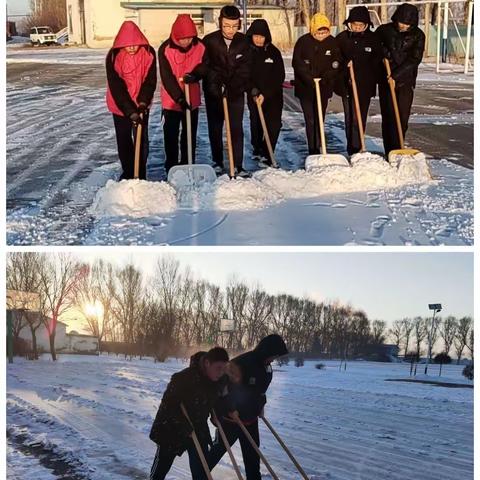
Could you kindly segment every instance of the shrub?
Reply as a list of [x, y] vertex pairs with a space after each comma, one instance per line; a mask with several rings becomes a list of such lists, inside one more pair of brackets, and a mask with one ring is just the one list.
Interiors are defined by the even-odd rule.
[[434, 363], [439, 364], [450, 364], [452, 360], [450, 356], [446, 353], [439, 353], [441, 354], [437, 354], [434, 358]]
[[295, 366], [298, 367], [303, 367], [304, 365], [304, 358], [301, 356], [299, 356], [295, 358]]
[[322, 363], [319, 363], [315, 365], [315, 368], [320, 370], [324, 370], [326, 369], [326, 365]]
[[290, 360], [291, 359], [286, 355], [281, 357], [276, 360], [276, 364], [279, 366], [288, 365]]
[[473, 380], [474, 378], [474, 367], [473, 362], [468, 365], [465, 366], [462, 372], [463, 376], [470, 380]]

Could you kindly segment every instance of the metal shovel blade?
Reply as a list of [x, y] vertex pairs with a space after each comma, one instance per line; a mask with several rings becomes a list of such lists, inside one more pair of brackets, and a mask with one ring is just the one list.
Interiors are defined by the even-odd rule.
[[415, 149], [397, 149], [395, 150], [391, 150], [388, 156], [388, 160], [391, 165], [398, 168], [399, 164], [403, 157], [407, 156], [409, 157], [413, 157], [419, 153], [420, 153], [420, 151]]
[[195, 188], [209, 183], [213, 183], [217, 180], [217, 176], [212, 166], [205, 164], [194, 164], [192, 165], [177, 165], [172, 167], [169, 171], [167, 180], [176, 190], [187, 187], [191, 188]]
[[316, 154], [314, 155], [310, 155], [306, 158], [305, 165], [305, 170], [308, 171], [314, 170], [314, 169], [327, 166], [340, 166], [349, 167], [350, 165], [347, 159], [343, 155], [337, 154]]

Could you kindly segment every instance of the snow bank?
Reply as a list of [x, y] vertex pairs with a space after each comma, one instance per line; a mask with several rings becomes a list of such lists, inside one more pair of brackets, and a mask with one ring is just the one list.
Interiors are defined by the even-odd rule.
[[176, 209], [176, 202], [175, 191], [167, 182], [150, 182], [142, 180], [123, 180], [119, 182], [109, 180], [104, 188], [102, 188], [97, 194], [89, 212], [98, 217], [107, 216], [128, 216], [138, 218], [151, 216], [161, 214], [170, 213]]
[[377, 155], [365, 153], [355, 155], [351, 158], [352, 168], [336, 165], [319, 167], [307, 172], [302, 170], [291, 172], [281, 170], [267, 169], [254, 174], [254, 179], [266, 185], [280, 193], [286, 198], [305, 198], [318, 196], [324, 194], [356, 192], [382, 188], [389, 189], [411, 184], [418, 184], [427, 183], [431, 180], [427, 162], [423, 154], [418, 154], [413, 158], [407, 158], [402, 161], [398, 169], [392, 166], [381, 157]]

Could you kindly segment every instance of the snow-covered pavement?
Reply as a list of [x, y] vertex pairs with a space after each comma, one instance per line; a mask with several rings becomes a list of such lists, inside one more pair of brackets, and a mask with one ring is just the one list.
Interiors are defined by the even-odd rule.
[[[407, 183], [358, 182], [357, 190], [339, 173], [339, 182], [315, 183], [315, 177], [307, 178], [308, 188], [296, 181], [283, 181], [281, 191], [268, 189], [265, 182], [258, 188], [243, 189], [208, 202], [210, 209], [178, 201], [173, 210], [162, 211], [162, 196], [156, 197], [158, 208], [150, 201], [139, 214], [106, 216], [92, 210], [97, 195], [109, 180], [120, 176], [112, 121], [104, 105], [103, 51], [84, 49], [24, 49], [11, 47], [7, 53], [8, 68], [15, 68], [15, 80], [7, 83], [7, 242], [12, 245], [123, 244], [220, 245], [469, 245], [473, 244], [473, 171], [456, 164], [463, 163], [459, 151], [436, 153], [434, 144], [426, 153], [435, 182]], [[290, 92], [286, 92], [282, 131], [277, 149], [277, 159], [283, 170], [295, 172], [301, 167], [307, 154], [304, 135], [303, 116]], [[165, 177], [160, 105], [156, 99], [149, 128], [150, 140], [149, 179], [157, 182]], [[343, 114], [332, 113], [327, 116], [327, 136], [331, 153], [344, 152]], [[449, 113], [442, 110], [432, 116], [430, 111], [415, 116], [408, 135], [415, 135], [416, 127], [440, 124], [435, 128], [449, 128], [445, 123]], [[202, 106], [200, 113], [197, 158], [200, 163], [210, 163], [210, 156], [205, 113]], [[439, 81], [439, 88], [449, 89], [453, 82], [471, 90], [469, 78], [456, 73], [450, 76], [450, 83]], [[250, 159], [248, 112], [244, 121], [247, 170], [256, 168]], [[380, 139], [371, 135], [367, 140], [367, 150], [379, 153], [382, 149]], [[467, 112], [449, 123], [459, 122], [469, 128], [474, 121]], [[374, 132], [378, 120], [374, 114], [372, 126]], [[433, 75], [426, 66], [424, 75]], [[258, 197], [264, 202], [258, 209]]]
[[[466, 388], [446, 388], [427, 384], [384, 381], [388, 379], [408, 379], [409, 365], [362, 362], [349, 362], [345, 372], [336, 361], [323, 361], [327, 368], [320, 370], [315, 368], [316, 362], [307, 361], [301, 369], [291, 365], [274, 368], [274, 379], [270, 388], [265, 415], [280, 434], [311, 478], [330, 480], [368, 480], [418, 478], [429, 480], [473, 479], [473, 393], [472, 384], [461, 376], [462, 366], [444, 366], [441, 380], [464, 384]], [[145, 479], [154, 455], [154, 446], [147, 436], [162, 394], [172, 373], [186, 366], [183, 362], [171, 360], [161, 365], [149, 359], [128, 361], [112, 356], [89, 357], [63, 356], [55, 364], [46, 357], [36, 363], [18, 359], [7, 370], [8, 479], [31, 478], [64, 478], [51, 470], [52, 463], [70, 474], [69, 478], [98, 480]], [[261, 430], [262, 449], [281, 480], [293, 480], [300, 476], [263, 424]], [[168, 480], [190, 479], [185, 455], [176, 461]], [[235, 480], [233, 470], [226, 456], [213, 472], [213, 479]], [[438, 379], [438, 366], [429, 366], [430, 379]], [[242, 457], [237, 445], [233, 451], [238, 459]], [[21, 476], [28, 469], [36, 475]]]

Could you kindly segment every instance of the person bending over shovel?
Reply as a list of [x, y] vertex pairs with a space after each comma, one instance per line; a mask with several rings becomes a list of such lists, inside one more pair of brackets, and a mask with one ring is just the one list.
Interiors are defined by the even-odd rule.
[[134, 178], [135, 151], [134, 139], [138, 125], [142, 124], [141, 150], [140, 154], [139, 179], [146, 179], [146, 166], [149, 149], [148, 132], [148, 124], [149, 110], [157, 83], [155, 52], [146, 38], [134, 22], [126, 20], [122, 25], [106, 58], [107, 88], [106, 102], [108, 109], [113, 115], [119, 159], [122, 167], [122, 173], [119, 180]]
[[[178, 164], [179, 158], [179, 134], [180, 124], [182, 125], [181, 138], [181, 164], [188, 164], [186, 110], [191, 110], [192, 138], [192, 160], [194, 164], [198, 118], [198, 108], [201, 103], [201, 98], [199, 81], [206, 74], [205, 55], [205, 47], [198, 38], [196, 26], [188, 14], [179, 14], [172, 26], [170, 37], [159, 48], [158, 55], [161, 83], [161, 92], [162, 114], [164, 118], [164, 141], [166, 158], [165, 167], [167, 174], [170, 168]], [[190, 104], [186, 101], [185, 84], [189, 84], [190, 94]]]
[[285, 79], [285, 71], [283, 59], [281, 53], [272, 43], [272, 39], [268, 23], [263, 19], [255, 19], [247, 32], [252, 52], [252, 71], [251, 75], [252, 87], [247, 97], [250, 116], [251, 139], [254, 159], [260, 166], [264, 168], [272, 165], [259, 115], [258, 100], [264, 113], [272, 149], [274, 151], [280, 131], [283, 105], [283, 93], [282, 86]]
[[[258, 447], [260, 443], [258, 424], [258, 417], [263, 413], [263, 409], [266, 402], [266, 392], [272, 380], [272, 371], [271, 362], [277, 358], [287, 354], [288, 350], [282, 337], [276, 334], [272, 334], [263, 338], [254, 350], [245, 353], [233, 359], [231, 365], [230, 381], [227, 386], [228, 394], [221, 397], [216, 407], [216, 414], [224, 430], [229, 444], [233, 445], [239, 438], [241, 447], [247, 480], [261, 480], [260, 467], [260, 458], [240, 427], [233, 419], [237, 414]], [[214, 467], [226, 452], [226, 447], [217, 428], [215, 440], [207, 458], [210, 469]]]
[[345, 93], [342, 97], [345, 117], [345, 127], [347, 142], [347, 151], [350, 156], [361, 151], [361, 140], [355, 110], [351, 79], [348, 67], [349, 62], [352, 62], [357, 87], [362, 123], [365, 130], [370, 101], [376, 94], [377, 86], [380, 76], [383, 71], [382, 63], [383, 55], [381, 46], [376, 35], [369, 29], [372, 25], [368, 9], [362, 5], [350, 10], [349, 17], [345, 20], [346, 30], [338, 34], [336, 38], [344, 60], [344, 71]]
[[418, 26], [419, 16], [417, 7], [410, 4], [401, 4], [391, 18], [392, 22], [381, 26], [375, 32], [382, 44], [384, 57], [389, 60], [391, 69], [391, 77], [387, 77], [385, 69], [379, 85], [379, 93], [382, 118], [382, 134], [386, 157], [391, 150], [402, 148], [397, 131], [392, 98], [389, 88], [388, 81], [393, 80], [398, 103], [401, 127], [404, 137], [407, 129], [418, 71], [418, 67], [422, 60], [425, 46], [425, 36]]
[[295, 96], [299, 98], [305, 119], [309, 155], [319, 154], [321, 145], [319, 133], [318, 114], [315, 90], [314, 78], [320, 78], [322, 114], [324, 120], [328, 102], [333, 94], [334, 85], [338, 77], [341, 66], [341, 54], [336, 41], [334, 37], [330, 35], [330, 21], [325, 15], [318, 13], [312, 17], [310, 24], [310, 32], [300, 37], [297, 41], [294, 48], [292, 63], [294, 74]]
[[215, 404], [225, 384], [223, 381], [226, 367], [229, 359], [228, 354], [223, 348], [216, 347], [206, 352], [200, 352], [192, 356], [189, 367], [173, 375], [165, 391], [159, 408], [150, 432], [150, 439], [157, 444], [157, 449], [150, 475], [150, 480], [163, 480], [169, 471], [177, 455], [180, 456], [186, 449], [189, 456], [190, 467], [193, 480], [206, 480], [206, 476], [194, 438], [194, 434], [198, 440], [203, 456], [207, 453], [208, 447], [212, 442], [207, 421], [212, 408]]

